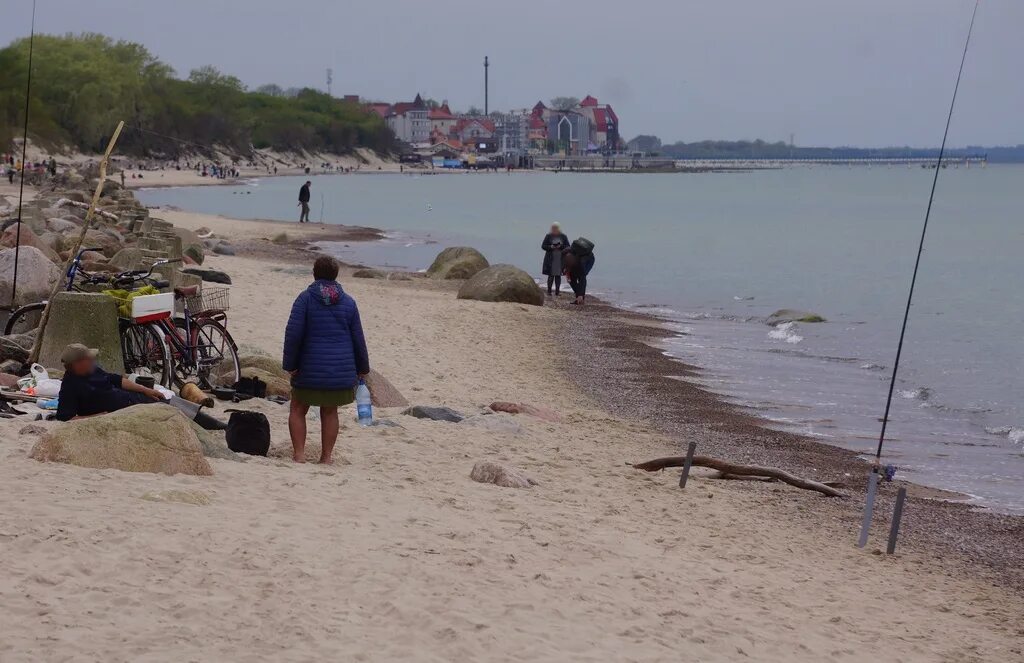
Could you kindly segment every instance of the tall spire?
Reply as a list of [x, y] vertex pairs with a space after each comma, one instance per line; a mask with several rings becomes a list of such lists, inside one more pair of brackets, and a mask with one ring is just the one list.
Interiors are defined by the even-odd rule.
[[486, 55], [484, 61], [485, 85], [485, 99], [484, 114], [489, 116], [489, 81], [488, 74], [489, 64], [489, 60]]

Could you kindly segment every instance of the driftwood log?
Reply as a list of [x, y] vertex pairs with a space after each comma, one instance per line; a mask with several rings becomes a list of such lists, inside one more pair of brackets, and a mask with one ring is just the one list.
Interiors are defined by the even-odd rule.
[[[815, 491], [831, 497], [846, 497], [845, 493], [823, 483], [800, 477], [780, 469], [753, 465], [740, 465], [707, 456], [695, 455], [692, 460], [692, 465], [714, 469], [725, 475], [740, 476], [769, 477], [802, 489]], [[685, 456], [676, 456], [655, 459], [633, 465], [637, 469], [652, 472], [668, 468], [685, 466]]]

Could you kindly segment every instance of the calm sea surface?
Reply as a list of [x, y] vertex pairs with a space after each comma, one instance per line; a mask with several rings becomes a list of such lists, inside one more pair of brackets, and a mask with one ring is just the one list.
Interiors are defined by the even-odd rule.
[[[933, 172], [916, 166], [802, 167], [732, 174], [601, 175], [547, 174], [377, 175], [313, 176], [312, 219], [388, 229], [390, 238], [380, 243], [324, 246], [346, 260], [414, 269], [425, 269], [442, 244], [463, 243], [479, 248], [493, 262], [513, 263], [540, 277], [540, 242], [551, 221], [559, 220], [570, 237], [585, 235], [597, 244], [591, 290], [620, 304], [667, 316], [681, 335], [663, 347], [672, 356], [706, 368], [704, 384], [735, 402], [751, 407], [778, 427], [828, 439], [830, 443], [873, 454], [917, 243]], [[942, 170], [913, 308], [884, 458], [910, 480], [967, 493], [993, 509], [1024, 513], [1024, 352], [1020, 341], [1024, 322], [1024, 166]], [[270, 178], [236, 186], [147, 190], [140, 194], [144, 202], [242, 218], [297, 219], [296, 196], [303, 178]], [[780, 307], [821, 313], [829, 322], [770, 328], [763, 319]]]

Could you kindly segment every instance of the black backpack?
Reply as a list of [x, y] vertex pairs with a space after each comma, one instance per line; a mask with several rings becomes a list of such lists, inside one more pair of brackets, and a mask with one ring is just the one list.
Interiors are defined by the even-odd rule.
[[263, 413], [257, 412], [234, 410], [229, 410], [230, 416], [226, 431], [226, 439], [228, 447], [232, 452], [261, 456], [267, 456], [270, 445], [270, 427], [268, 419]]

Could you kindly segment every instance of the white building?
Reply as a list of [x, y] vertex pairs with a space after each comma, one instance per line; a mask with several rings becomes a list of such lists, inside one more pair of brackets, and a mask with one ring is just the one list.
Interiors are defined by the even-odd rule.
[[431, 130], [431, 121], [429, 117], [429, 110], [419, 94], [417, 94], [413, 102], [401, 102], [393, 105], [386, 119], [387, 126], [391, 129], [398, 139], [411, 144], [424, 144], [429, 143]]

